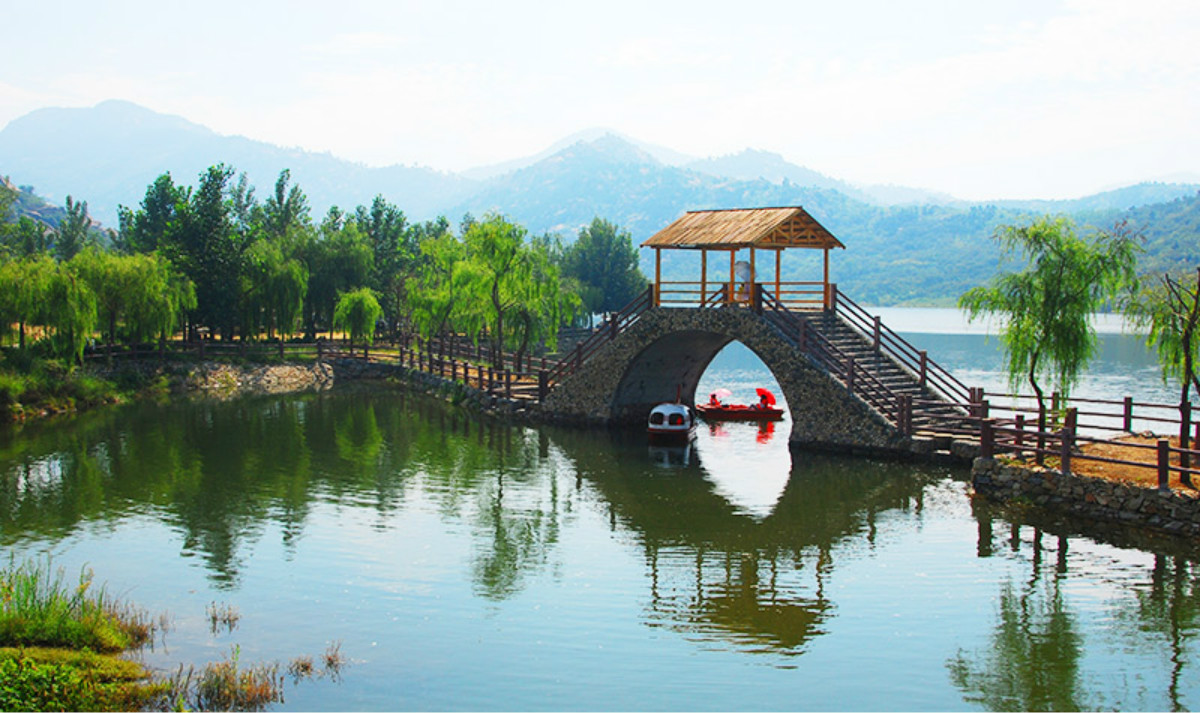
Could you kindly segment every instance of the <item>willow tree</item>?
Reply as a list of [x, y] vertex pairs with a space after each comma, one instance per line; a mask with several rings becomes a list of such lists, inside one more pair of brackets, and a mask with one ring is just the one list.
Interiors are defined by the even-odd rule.
[[1109, 302], [1118, 300], [1136, 286], [1135, 266], [1139, 243], [1121, 224], [1112, 231], [1097, 231], [1087, 239], [1076, 236], [1074, 224], [1067, 218], [1044, 216], [1025, 226], [1000, 226], [992, 237], [1000, 242], [1006, 257], [1016, 253], [1027, 263], [1020, 272], [1002, 272], [987, 286], [974, 287], [959, 298], [959, 305], [967, 310], [970, 321], [984, 315], [1001, 317], [1004, 323], [999, 336], [1007, 352], [1007, 371], [1014, 390], [1024, 377], [1036, 394], [1039, 407], [1039, 430], [1044, 430], [1045, 399], [1041, 381], [1050, 378], [1062, 395], [1067, 396], [1096, 350], [1096, 335], [1088, 317]]
[[58, 355], [81, 363], [85, 345], [98, 324], [98, 315], [96, 295], [85, 278], [69, 265], [60, 263], [47, 279], [44, 297], [43, 324], [55, 331], [51, 341], [53, 351]]
[[448, 329], [460, 330], [473, 338], [477, 337], [483, 324], [481, 311], [472, 307], [466, 295], [475, 273], [466, 258], [466, 245], [452, 234], [446, 233], [421, 242], [416, 277], [408, 291], [408, 306], [416, 333], [426, 340], [441, 334]]
[[531, 344], [543, 341], [552, 349], [556, 348], [558, 330], [560, 326], [573, 320], [583, 301], [578, 295], [567, 288], [545, 244], [535, 242], [526, 256], [527, 278], [515, 286], [518, 297], [512, 310], [513, 333], [509, 340], [516, 349], [517, 362], [521, 362]]
[[242, 336], [257, 335], [261, 327], [265, 326], [268, 340], [273, 338], [277, 330], [282, 340], [294, 333], [300, 319], [308, 285], [309, 272], [300, 258], [286, 256], [282, 247], [276, 240], [258, 240], [246, 252], [246, 270], [243, 276], [242, 298]]
[[[1155, 349], [1164, 379], [1177, 378], [1180, 384], [1180, 448], [1188, 448], [1189, 439], [1188, 426], [1191, 410], [1190, 391], [1193, 387], [1200, 393], [1200, 380], [1197, 373], [1197, 363], [1200, 358], [1200, 267], [1192, 275], [1163, 274], [1160, 281], [1147, 284], [1128, 304], [1126, 313], [1136, 325], [1147, 329], [1147, 342]], [[1190, 483], [1190, 476], [1184, 473], [1184, 483]]]
[[1, 330], [14, 323], [18, 324], [18, 346], [23, 350], [26, 346], [26, 334], [29, 326], [43, 323], [47, 307], [47, 295], [52, 279], [60, 267], [46, 253], [0, 264], [0, 326]]
[[375, 325], [384, 312], [372, 290], [368, 288], [361, 288], [342, 295], [335, 308], [333, 322], [334, 326], [347, 332], [349, 336], [350, 348], [352, 354], [354, 341], [360, 340], [366, 345], [372, 345]]
[[493, 367], [503, 370], [503, 348], [505, 341], [505, 317], [522, 297], [521, 285], [531, 277], [525, 242], [527, 230], [497, 215], [490, 215], [479, 221], [472, 222], [464, 234], [466, 257], [473, 275], [469, 300], [480, 306], [487, 316]]

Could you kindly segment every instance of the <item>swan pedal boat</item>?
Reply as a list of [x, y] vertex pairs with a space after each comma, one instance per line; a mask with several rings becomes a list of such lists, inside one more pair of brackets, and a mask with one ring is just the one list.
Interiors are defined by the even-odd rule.
[[694, 423], [692, 411], [688, 407], [678, 403], [661, 403], [654, 407], [650, 413], [647, 426], [649, 438], [655, 442], [686, 442], [690, 437]]

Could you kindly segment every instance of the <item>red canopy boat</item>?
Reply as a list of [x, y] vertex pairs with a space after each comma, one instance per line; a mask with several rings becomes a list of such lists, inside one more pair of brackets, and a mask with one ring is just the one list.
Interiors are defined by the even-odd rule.
[[705, 418], [711, 420], [743, 420], [772, 421], [782, 419], [784, 413], [782, 409], [775, 407], [776, 400], [773, 394], [768, 390], [760, 387], [755, 390], [760, 398], [759, 403], [750, 406], [739, 404], [726, 404], [720, 402], [720, 398], [728, 397], [732, 393], [727, 389], [719, 389], [713, 392], [708, 403], [696, 405], [696, 410]]
[[765, 407], [758, 405], [749, 406], [740, 404], [700, 404], [696, 406], [697, 412], [704, 418], [712, 420], [781, 420], [784, 413], [783, 409], [770, 406]]

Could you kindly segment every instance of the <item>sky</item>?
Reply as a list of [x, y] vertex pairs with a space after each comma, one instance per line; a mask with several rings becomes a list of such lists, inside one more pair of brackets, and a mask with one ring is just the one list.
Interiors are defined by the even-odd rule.
[[203, 3], [40, 0], [8, 4], [0, 10], [0, 126], [42, 107], [88, 107], [108, 99], [128, 100], [158, 112], [178, 115], [219, 132], [333, 155], [375, 166], [405, 163], [454, 172], [531, 155], [578, 131], [600, 127], [700, 158], [758, 148], [843, 181], [925, 188], [967, 199], [1072, 198], [1145, 180], [1200, 180], [1200, 3], [1195, 0], [991, 0], [656, 2], [652, 0], [467, 2], [210, 0]]

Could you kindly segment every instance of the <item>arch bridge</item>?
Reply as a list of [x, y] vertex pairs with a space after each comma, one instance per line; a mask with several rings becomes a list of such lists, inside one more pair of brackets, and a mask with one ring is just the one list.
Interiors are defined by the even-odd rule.
[[[829, 280], [829, 252], [844, 246], [800, 207], [690, 212], [642, 244], [655, 249], [655, 280], [646, 292], [612, 317], [548, 374], [550, 388], [542, 409], [576, 420], [643, 424], [650, 407], [667, 400], [694, 403], [698, 381], [714, 357], [731, 341], [739, 341], [756, 354], [775, 377], [790, 407], [791, 441], [802, 446], [860, 451], [911, 451], [915, 434], [968, 435], [977, 431], [973, 418], [983, 398], [837, 290]], [[817, 282], [783, 282], [780, 258], [788, 248], [821, 249], [824, 254], [823, 280]], [[663, 250], [691, 250], [700, 253], [700, 280], [685, 282], [663, 280]], [[728, 274], [710, 275], [710, 254], [728, 252], [713, 264], [728, 266]], [[766, 264], [768, 280], [760, 279], [759, 269]], [[749, 260], [739, 260], [741, 251], [749, 252]]]

